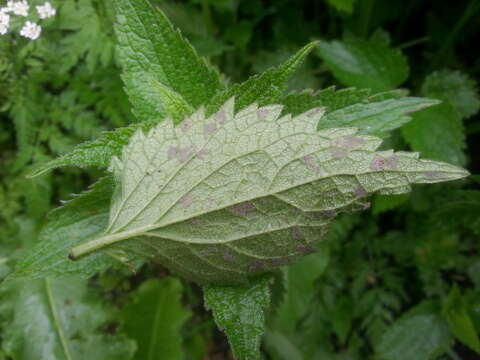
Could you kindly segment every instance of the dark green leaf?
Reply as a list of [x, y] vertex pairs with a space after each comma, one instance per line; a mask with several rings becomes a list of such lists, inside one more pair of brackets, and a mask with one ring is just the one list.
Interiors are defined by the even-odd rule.
[[350, 40], [342, 42], [340, 41], [326, 42], [321, 42], [318, 47], [318, 52], [321, 57], [337, 79], [344, 85], [365, 88], [369, 88], [376, 92], [394, 89], [400, 85], [408, 78], [409, 70], [406, 58], [402, 55], [400, 51], [390, 48], [383, 43], [363, 40]]
[[128, 336], [136, 341], [138, 349], [133, 358], [137, 360], [155, 359], [182, 360], [184, 356], [182, 346], [182, 338], [180, 330], [190, 316], [189, 312], [182, 306], [181, 299], [183, 287], [180, 281], [174, 278], [167, 278], [163, 280], [153, 279], [143, 282], [139, 289], [132, 294], [132, 299], [122, 311], [122, 316], [124, 323], [123, 329]]
[[205, 306], [212, 311], [217, 325], [226, 333], [232, 348], [234, 356], [238, 360], [253, 360], [260, 359], [260, 342], [265, 326], [265, 311], [268, 307], [270, 303], [270, 294], [269, 285], [271, 277], [262, 277], [252, 281], [250, 287], [235, 287], [208, 285], [204, 287]]

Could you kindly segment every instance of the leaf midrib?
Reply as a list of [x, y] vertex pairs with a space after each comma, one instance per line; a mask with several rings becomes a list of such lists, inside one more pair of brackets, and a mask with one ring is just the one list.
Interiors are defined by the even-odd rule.
[[45, 288], [47, 293], [48, 303], [51, 311], [55, 326], [57, 330], [58, 336], [60, 339], [61, 344], [67, 360], [73, 360], [70, 351], [66, 337], [63, 330], [55, 303], [52, 288], [49, 277], [44, 280], [45, 284]]

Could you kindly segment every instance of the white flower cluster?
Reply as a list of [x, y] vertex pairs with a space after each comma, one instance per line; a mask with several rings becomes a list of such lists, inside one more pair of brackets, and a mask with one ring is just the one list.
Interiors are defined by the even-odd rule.
[[[30, 6], [26, 0], [8, 1], [5, 7], [0, 8], [0, 35], [3, 35], [7, 33], [9, 28], [12, 14], [21, 17], [27, 17], [29, 14]], [[35, 41], [40, 35], [42, 30], [41, 26], [34, 22], [30, 21], [26, 21], [20, 31], [20, 35]], [[40, 19], [47, 19], [56, 15], [56, 11], [53, 7], [50, 2], [47, 1], [42, 5], [35, 6]]]

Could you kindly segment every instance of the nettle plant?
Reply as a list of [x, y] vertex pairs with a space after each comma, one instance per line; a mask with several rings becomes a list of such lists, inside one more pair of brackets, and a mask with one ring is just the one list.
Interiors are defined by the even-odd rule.
[[145, 0], [116, 0], [117, 20], [118, 58], [123, 70], [123, 80], [138, 123], [106, 133], [59, 158], [38, 166], [31, 176], [36, 176], [61, 166], [95, 166], [108, 169], [109, 173], [90, 188], [51, 213], [35, 248], [20, 263], [9, 279], [46, 277], [73, 274], [89, 277], [119, 261], [130, 267], [147, 262], [158, 262], [183, 278], [197, 282], [203, 287], [206, 306], [211, 309], [218, 326], [226, 332], [236, 359], [255, 359], [260, 357], [259, 348], [275, 270], [315, 251], [337, 214], [367, 209], [371, 194], [399, 194], [408, 192], [412, 183], [433, 183], [459, 179], [468, 175], [466, 171], [450, 164], [422, 159], [415, 153], [379, 150], [384, 137], [410, 120], [407, 114], [438, 103], [431, 99], [407, 97], [400, 90], [376, 94], [357, 89], [310, 91], [285, 94], [288, 80], [317, 42], [310, 43], [284, 63], [240, 84], [227, 84], [218, 72], [202, 59], [161, 12]]

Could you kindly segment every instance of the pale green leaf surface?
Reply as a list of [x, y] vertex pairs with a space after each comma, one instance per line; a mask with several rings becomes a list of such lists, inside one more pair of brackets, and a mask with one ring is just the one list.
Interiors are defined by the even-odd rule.
[[236, 287], [212, 285], [208, 285], [203, 288], [204, 292], [205, 306], [212, 310], [214, 318], [219, 328], [226, 333], [232, 348], [235, 359], [240, 360], [255, 360], [260, 359], [260, 342], [265, 326], [265, 311], [268, 307], [270, 303], [270, 292], [269, 285], [271, 277], [261, 277], [253, 280], [249, 287]]
[[390, 326], [380, 340], [376, 349], [378, 360], [419, 360], [432, 359], [437, 357], [450, 347], [452, 339], [446, 323], [435, 310], [426, 307], [420, 311], [406, 314]]
[[208, 102], [207, 111], [207, 115], [214, 113], [228, 100], [234, 96], [236, 99], [236, 106], [235, 110], [240, 110], [255, 102], [261, 106], [280, 102], [281, 97], [286, 90], [288, 81], [295, 72], [302, 64], [307, 56], [316, 46], [318, 42], [312, 42], [301, 49], [293, 56], [281, 65], [267, 70], [261, 74], [252, 77], [240, 84], [236, 84], [225, 90], [217, 94]]
[[318, 53], [325, 62], [327, 67], [342, 84], [361, 88], [369, 88], [376, 92], [390, 90], [399, 86], [408, 78], [409, 68], [405, 57], [397, 50], [391, 48], [382, 43], [357, 39], [359, 40], [354, 40], [326, 42], [321, 42], [318, 46]]
[[444, 102], [444, 103], [422, 111], [413, 115], [413, 120], [402, 128], [402, 132], [403, 136], [412, 149], [419, 152], [424, 156], [437, 160], [446, 161], [454, 164], [461, 165], [465, 164], [465, 155], [463, 151], [465, 147], [465, 138], [463, 125], [458, 113], [451, 104]]
[[115, 28], [118, 40], [119, 61], [123, 67], [123, 75], [126, 91], [130, 98], [136, 115], [140, 121], [153, 120], [162, 116], [168, 115], [174, 118], [181, 117], [186, 113], [177, 113], [176, 108], [189, 112], [189, 105], [195, 108], [208, 102], [215, 93], [223, 88], [219, 74], [202, 59], [198, 56], [193, 48], [172, 25], [165, 15], [148, 1], [115, 0], [117, 12], [117, 22]]
[[114, 336], [101, 333], [100, 328], [108, 321], [107, 313], [99, 300], [88, 292], [86, 281], [75, 278], [60, 279], [46, 279], [10, 284], [10, 292], [7, 299], [10, 303], [13, 319], [2, 335], [3, 339], [3, 347], [7, 354], [16, 360], [80, 360], [91, 359], [114, 360], [125, 360], [130, 359], [135, 349], [135, 343], [122, 336]]
[[115, 260], [104, 254], [99, 254], [74, 262], [68, 260], [68, 252], [70, 248], [101, 232], [108, 223], [108, 212], [110, 198], [113, 192], [113, 181], [112, 177], [106, 177], [98, 182], [89, 190], [76, 197], [48, 215], [46, 224], [40, 234], [39, 239], [24, 259], [17, 264], [15, 271], [9, 278], [10, 280], [16, 278], [37, 278], [51, 276], [60, 276], [77, 274], [88, 278], [97, 272], [105, 269], [113, 264]]
[[178, 360], [184, 359], [182, 344], [181, 328], [190, 316], [189, 312], [182, 306], [181, 299], [183, 287], [180, 281], [174, 278], [146, 280], [132, 295], [132, 299], [122, 311], [122, 318], [124, 322], [123, 331], [132, 339], [136, 340], [137, 348], [134, 359], [141, 360], [155, 360], [159, 359]]
[[480, 97], [478, 91], [476, 82], [460, 71], [456, 71], [442, 70], [431, 74], [426, 78], [422, 86], [422, 92], [424, 95], [443, 100], [452, 104], [462, 118], [467, 118], [472, 116], [478, 112], [480, 108]]
[[120, 159], [114, 159], [111, 166], [117, 185], [111, 204], [109, 224], [104, 234], [72, 249], [71, 256], [77, 258], [105, 248], [121, 249], [161, 263], [185, 277], [201, 283], [247, 283], [249, 275], [268, 271], [314, 251], [313, 245], [322, 240], [329, 224], [339, 212], [364, 209], [368, 193], [395, 194], [409, 192], [411, 183], [433, 183], [463, 178], [468, 174], [465, 170], [448, 164], [419, 159], [416, 154], [388, 151], [375, 151], [382, 141], [377, 137], [358, 134], [355, 128], [339, 128], [316, 130], [324, 112], [317, 107], [297, 117], [281, 116], [282, 106], [274, 105], [260, 108], [254, 104], [234, 115], [234, 103], [231, 99], [213, 116], [206, 118], [202, 109], [182, 122], [182, 126], [174, 127], [172, 121], [165, 121], [147, 133], [136, 131]]

